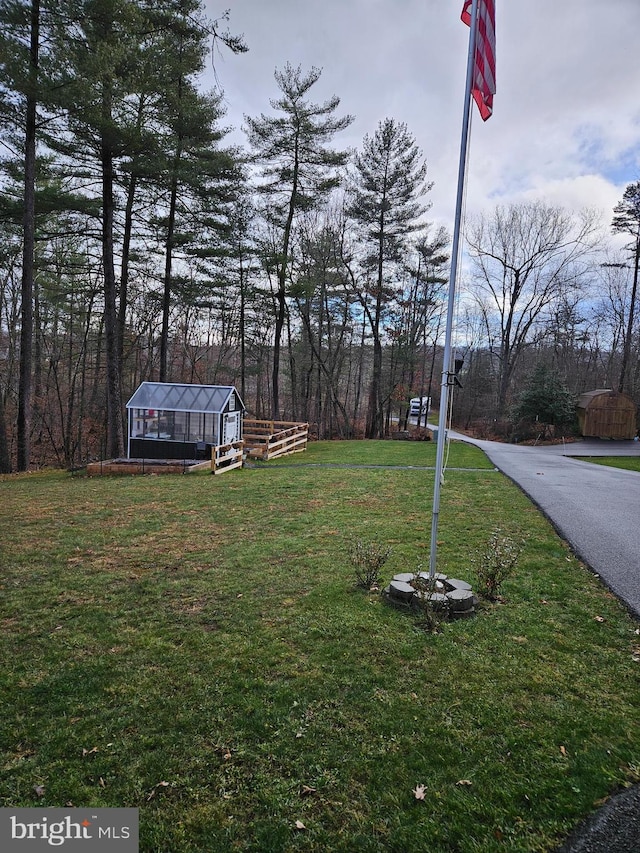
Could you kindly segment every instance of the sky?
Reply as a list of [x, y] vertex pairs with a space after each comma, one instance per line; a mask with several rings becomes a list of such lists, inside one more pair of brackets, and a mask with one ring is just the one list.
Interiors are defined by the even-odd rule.
[[[490, 212], [496, 205], [541, 200], [574, 211], [587, 207], [599, 210], [606, 228], [627, 184], [640, 180], [640, 0], [496, 0], [497, 87], [493, 116], [483, 123], [474, 106], [467, 183], [466, 215]], [[204, 88], [222, 87], [224, 93], [227, 124], [235, 128], [228, 140], [245, 144], [241, 127], [245, 115], [273, 114], [268, 100], [278, 95], [273, 71], [288, 64], [322, 68], [322, 75], [308, 95], [316, 103], [337, 94], [341, 101], [338, 113], [354, 115], [353, 124], [334, 138], [335, 148], [360, 148], [365, 134], [373, 135], [380, 121], [389, 118], [405, 122], [425, 156], [433, 186], [428, 220], [453, 230], [469, 30], [459, 19], [464, 0], [219, 0], [205, 0], [206, 12], [213, 19], [229, 8], [229, 31], [244, 34], [250, 52], [235, 56], [224, 50], [215, 56], [215, 74], [211, 61], [201, 81]]]

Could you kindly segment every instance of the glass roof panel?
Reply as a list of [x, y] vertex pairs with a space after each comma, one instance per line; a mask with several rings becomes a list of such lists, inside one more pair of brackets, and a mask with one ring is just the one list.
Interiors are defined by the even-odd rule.
[[223, 411], [231, 393], [235, 392], [234, 386], [219, 386], [167, 383], [150, 382], [143, 382], [127, 403], [127, 408], [135, 408], [177, 411], [218, 412]]

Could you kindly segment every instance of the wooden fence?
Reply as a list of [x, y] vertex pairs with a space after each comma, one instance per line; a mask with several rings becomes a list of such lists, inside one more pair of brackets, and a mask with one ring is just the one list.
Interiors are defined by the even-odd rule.
[[309, 423], [294, 422], [271, 420], [257, 420], [245, 418], [243, 424], [243, 435], [245, 451], [249, 457], [267, 460], [286, 454], [306, 451]]
[[216, 475], [238, 468], [242, 466], [244, 445], [244, 441], [238, 441], [223, 445], [218, 445], [212, 448], [211, 469], [212, 474]]

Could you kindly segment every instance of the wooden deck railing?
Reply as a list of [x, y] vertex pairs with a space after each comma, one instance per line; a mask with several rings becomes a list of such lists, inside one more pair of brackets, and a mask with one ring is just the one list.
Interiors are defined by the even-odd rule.
[[265, 460], [269, 460], [285, 454], [305, 451], [308, 439], [308, 423], [282, 421], [274, 420], [258, 420], [245, 418], [243, 424], [243, 435], [245, 450], [248, 456]]

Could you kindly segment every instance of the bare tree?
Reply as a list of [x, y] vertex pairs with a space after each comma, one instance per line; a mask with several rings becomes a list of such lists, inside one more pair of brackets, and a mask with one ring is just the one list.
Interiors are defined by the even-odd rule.
[[299, 394], [305, 420], [314, 419], [320, 436], [337, 434], [343, 437], [351, 437], [352, 427], [343, 396], [346, 390], [343, 383], [347, 349], [351, 343], [353, 335], [350, 295], [344, 289], [344, 272], [340, 257], [340, 241], [344, 223], [341, 209], [329, 208], [318, 215], [307, 215], [302, 221], [297, 237], [298, 246], [291, 293], [301, 326], [299, 336], [301, 362]]
[[490, 350], [495, 361], [497, 378], [496, 417], [504, 415], [514, 370], [525, 349], [534, 341], [549, 310], [561, 297], [583, 285], [589, 257], [597, 245], [597, 220], [594, 211], [584, 211], [576, 217], [543, 201], [506, 206], [498, 206], [491, 215], [478, 218], [470, 227], [466, 236], [472, 263], [473, 279], [471, 287], [481, 311]]
[[604, 384], [608, 387], [624, 387], [625, 379], [628, 375], [629, 360], [631, 351], [631, 341], [628, 337], [629, 327], [629, 320], [631, 316], [630, 281], [628, 265], [622, 252], [614, 252], [606, 254], [606, 260], [598, 267], [598, 298], [595, 302], [592, 309], [597, 322], [604, 357], [605, 379]]

